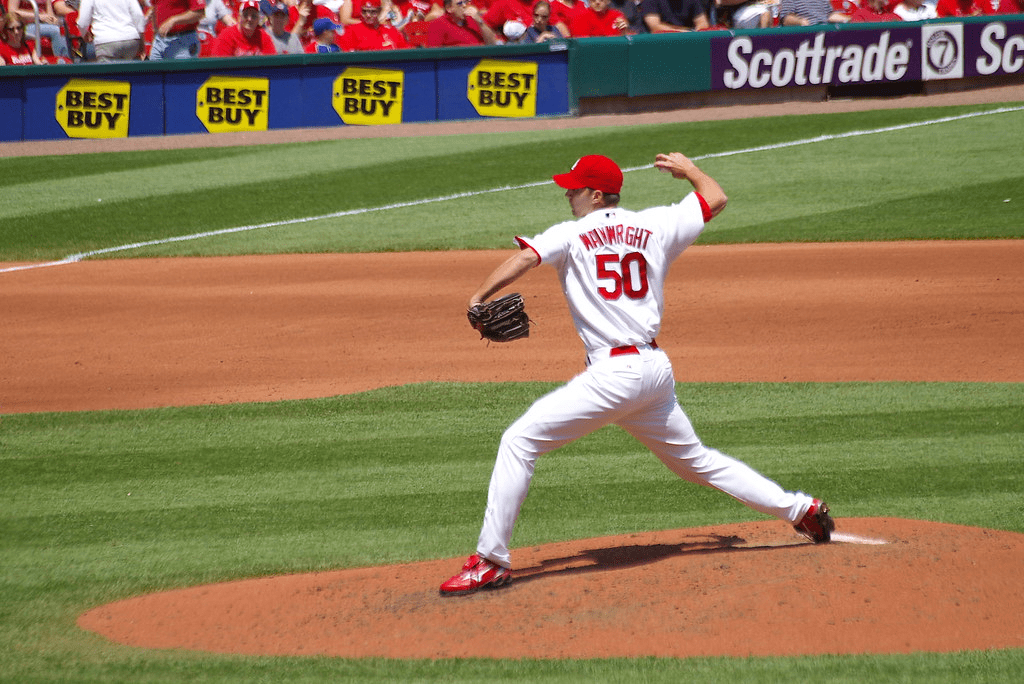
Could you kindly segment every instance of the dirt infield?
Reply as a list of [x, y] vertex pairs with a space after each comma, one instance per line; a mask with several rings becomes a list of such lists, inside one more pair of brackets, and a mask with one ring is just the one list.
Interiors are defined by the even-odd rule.
[[[1024, 565], [1024, 535], [892, 518], [847, 519], [838, 511], [839, 542], [814, 547], [775, 521], [575, 541], [515, 550], [517, 579], [509, 589], [456, 599], [439, 597], [437, 587], [464, 559], [249, 580], [148, 595], [97, 608], [80, 617], [79, 626], [131, 646], [252, 654], [411, 658], [482, 657], [535, 658], [932, 652], [1024, 646], [1024, 593], [1006, 591], [1006, 579]], [[465, 298], [503, 255], [491, 251], [438, 254], [338, 255], [98, 261], [0, 274], [5, 335], [0, 336], [0, 413], [118, 409], [324, 397], [391, 385], [431, 381], [565, 380], [582, 368], [582, 355], [553, 272], [539, 268], [520, 283], [536, 327], [531, 339], [506, 346], [482, 344], [464, 324]], [[679, 381], [1024, 381], [1024, 269], [1024, 240], [691, 248], [668, 279], [666, 322], [658, 343], [671, 354]], [[1015, 87], [994, 99], [965, 93], [915, 104], [1024, 100], [1024, 87]], [[123, 141], [134, 150], [210, 143], [211, 137]], [[328, 132], [286, 132], [280, 140], [369, 134], [352, 127]], [[0, 144], [0, 154], [58, 153], [47, 144]], [[111, 150], [109, 143], [62, 143], [59, 153]], [[535, 122], [541, 126], [608, 124], [622, 119], [592, 116], [587, 122]], [[237, 136], [217, 138], [217, 145], [270, 141]], [[787, 113], [784, 108], [764, 106], [736, 116]], [[395, 129], [396, 136], [420, 134], [412, 125]], [[660, 120], [686, 120], [690, 113], [670, 113]]]
[[[0, 347], [6, 362], [0, 371], [0, 413], [134, 408], [312, 398], [423, 381], [565, 380], [583, 368], [583, 356], [554, 273], [545, 267], [529, 273], [520, 284], [536, 327], [530, 339], [504, 346], [483, 344], [469, 331], [464, 315], [467, 297], [505, 252], [452, 252], [396, 254], [288, 256], [98, 261], [3, 274], [0, 301], [6, 324]], [[687, 251], [668, 276], [666, 316], [659, 342], [672, 356], [679, 381], [1024, 381], [1019, 342], [1024, 336], [1024, 241], [991, 241], [733, 246], [696, 246]]]

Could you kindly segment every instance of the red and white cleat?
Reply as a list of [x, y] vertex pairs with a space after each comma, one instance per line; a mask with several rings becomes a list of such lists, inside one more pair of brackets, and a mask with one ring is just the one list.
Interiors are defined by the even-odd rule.
[[512, 571], [475, 554], [470, 556], [459, 573], [443, 583], [440, 587], [441, 594], [447, 596], [468, 594], [483, 589], [493, 589], [508, 585], [512, 579]]
[[800, 521], [793, 527], [797, 532], [807, 537], [815, 543], [826, 543], [830, 541], [832, 533], [835, 529], [835, 523], [829, 513], [829, 508], [827, 504], [815, 498], [811, 506]]

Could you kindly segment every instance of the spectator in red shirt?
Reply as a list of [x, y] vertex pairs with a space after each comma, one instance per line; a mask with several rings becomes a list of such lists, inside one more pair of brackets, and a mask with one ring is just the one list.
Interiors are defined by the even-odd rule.
[[990, 0], [939, 0], [936, 9], [938, 18], [949, 17], [964, 17], [990, 15], [994, 13]]
[[345, 0], [338, 9], [335, 16], [337, 22], [343, 26], [347, 31], [347, 27], [361, 23], [361, 4], [360, 0]]
[[[564, 32], [564, 37], [569, 37], [569, 31], [572, 16], [578, 11], [584, 11], [587, 6], [583, 0], [550, 0], [549, 4], [551, 17], [550, 21], [560, 32]], [[533, 4], [534, 12], [536, 9], [538, 0], [535, 0]]]
[[289, 19], [285, 27], [285, 31], [292, 32], [300, 16], [299, 7], [304, 6], [308, 10], [305, 21], [306, 29], [305, 33], [302, 37], [304, 46], [313, 41], [315, 37], [312, 30], [313, 24], [317, 19], [328, 19], [332, 23], [338, 23], [336, 15], [325, 5], [314, 4], [313, 0], [300, 0], [289, 7]]
[[532, 9], [534, 0], [494, 0], [483, 16], [483, 21], [497, 34], [502, 35], [506, 22], [518, 22], [525, 26], [529, 26], [532, 22]]
[[408, 44], [402, 33], [392, 26], [380, 22], [381, 7], [381, 0], [361, 0], [361, 23], [347, 26], [343, 35], [338, 38], [338, 43], [342, 50], [348, 52], [356, 51], [389, 50], [409, 48]]
[[[9, 11], [20, 16], [26, 31], [26, 39], [34, 43], [43, 39], [49, 39], [52, 53], [56, 57], [70, 58], [68, 45], [64, 32], [64, 22], [63, 15], [67, 13], [66, 8], [62, 11], [57, 8], [54, 0], [37, 0], [38, 13], [28, 0], [11, 0], [7, 2], [0, 2], [0, 10], [6, 5]], [[38, 17], [39, 24], [35, 23]]]
[[267, 34], [260, 29], [261, 14], [258, 0], [244, 0], [239, 6], [237, 23], [222, 30], [218, 35], [211, 51], [211, 57], [235, 57], [277, 54], [276, 46]]
[[10, 12], [3, 15], [5, 20], [5, 25], [0, 35], [3, 39], [0, 43], [0, 64], [16, 65], [39, 64], [43, 63], [35, 53], [33, 41], [25, 39], [25, 24], [15, 12]]
[[[533, 10], [536, 5], [537, 0], [494, 0], [483, 16], [483, 21], [487, 24], [497, 33], [502, 33], [507, 22], [517, 22], [525, 26], [531, 26], [533, 17]], [[570, 31], [568, 23], [569, 19], [577, 9], [577, 4], [582, 8], [582, 3], [576, 3], [571, 6], [560, 3], [556, 0], [551, 0], [550, 4], [551, 16], [551, 23], [556, 26], [565, 37], [569, 37]]]
[[624, 35], [629, 25], [623, 14], [617, 10], [609, 9], [610, 0], [590, 0], [589, 7], [582, 8], [573, 13], [570, 20], [570, 32], [573, 37], [615, 36]]
[[1024, 0], [989, 0], [992, 8], [991, 14], [995, 15], [1004, 14], [1020, 14], [1024, 13]]
[[[381, 22], [388, 24], [401, 31], [408, 22], [423, 22], [433, 18], [437, 18], [443, 14], [443, 8], [439, 5], [432, 4], [431, 0], [382, 0], [381, 11]], [[436, 16], [429, 17], [430, 12], [436, 8]]]
[[149, 58], [152, 61], [167, 59], [188, 59], [198, 57], [200, 53], [200, 42], [197, 31], [198, 24], [205, 16], [205, 0], [153, 0], [151, 9], [155, 19], [155, 33], [153, 37]]
[[888, 9], [889, 0], [863, 0], [862, 4], [850, 17], [850, 23], [881, 22], [902, 21], [901, 17]]
[[491, 45], [496, 43], [495, 33], [486, 23], [479, 20], [479, 13], [468, 0], [444, 0], [445, 15], [431, 21], [428, 27], [427, 42], [428, 47]]

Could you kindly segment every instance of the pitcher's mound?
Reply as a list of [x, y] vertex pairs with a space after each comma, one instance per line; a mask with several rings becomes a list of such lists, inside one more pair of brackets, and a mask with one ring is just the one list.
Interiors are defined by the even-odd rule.
[[813, 546], [781, 522], [748, 523], [600, 538], [515, 550], [515, 581], [507, 588], [458, 597], [440, 597], [437, 586], [460, 568], [464, 558], [304, 575], [255, 579], [148, 595], [97, 608], [81, 616], [78, 625], [118, 642], [141, 647], [187, 649], [227, 653], [402, 658], [594, 658], [603, 657], [937, 652], [1024, 646], [1024, 593], [1011, 588], [1024, 563], [1024, 534], [918, 521], [872, 518], [838, 520], [838, 542]]

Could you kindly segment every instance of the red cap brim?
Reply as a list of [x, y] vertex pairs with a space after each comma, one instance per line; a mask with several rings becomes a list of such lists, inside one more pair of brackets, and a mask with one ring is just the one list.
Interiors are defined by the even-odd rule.
[[572, 174], [570, 171], [569, 173], [557, 174], [552, 177], [556, 184], [565, 189], [578, 189], [587, 187], [586, 183], [581, 181]]

